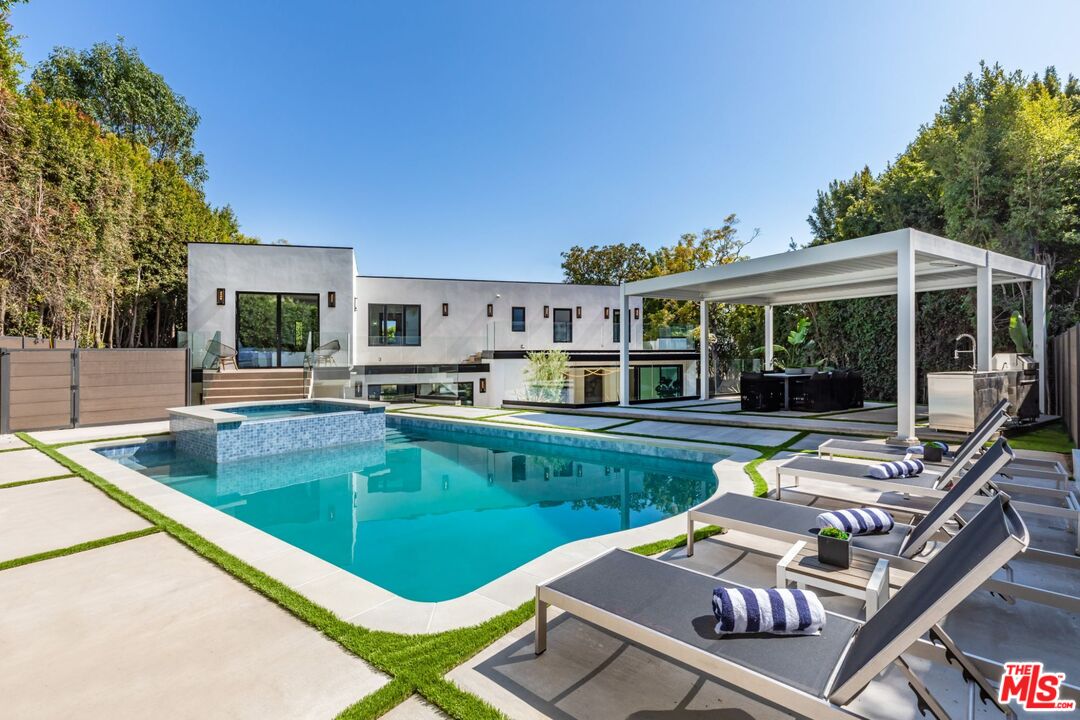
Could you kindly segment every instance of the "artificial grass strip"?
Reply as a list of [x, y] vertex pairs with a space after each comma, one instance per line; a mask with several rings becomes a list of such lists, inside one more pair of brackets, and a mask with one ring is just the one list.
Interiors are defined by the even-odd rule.
[[1059, 421], [1055, 423], [1024, 432], [1019, 432], [1013, 435], [1007, 435], [1007, 440], [1013, 449], [1018, 449], [1069, 454], [1075, 447], [1064, 423]]
[[337, 720], [362, 720], [366, 718], [374, 718], [383, 715], [413, 695], [415, 688], [408, 682], [400, 678], [393, 678], [379, 689], [350, 706], [337, 715]]
[[779, 446], [760, 449], [761, 457], [751, 461], [744, 466], [744, 470], [753, 482], [755, 496], [763, 497], [768, 495], [769, 490], [767, 482], [758, 470], [758, 466], [770, 459], [780, 452], [787, 450], [810, 434], [807, 430], [797, 434]]
[[113, 544], [143, 537], [160, 532], [160, 527], [151, 527], [140, 530], [111, 536], [66, 547], [0, 562], [0, 571], [6, 570], [42, 561], [74, 554], [106, 546]]
[[18, 481], [2, 484], [0, 484], [0, 490], [34, 484], [48, 482], [61, 479], [71, 478], [76, 476], [70, 473], [47, 477]]

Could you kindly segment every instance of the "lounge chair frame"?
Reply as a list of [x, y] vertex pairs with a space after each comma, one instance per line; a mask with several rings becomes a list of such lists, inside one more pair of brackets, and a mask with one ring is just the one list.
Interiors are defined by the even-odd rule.
[[[1027, 546], [1030, 537], [1022, 521], [1003, 496], [993, 503], [1004, 513], [1010, 529], [1009, 535], [989, 551], [939, 597], [898, 630], [888, 642], [881, 646], [839, 685], [839, 677], [862, 629], [862, 623], [848, 641], [826, 685], [822, 696], [817, 696], [719, 655], [702, 649], [551, 587], [553, 583], [599, 560], [595, 558], [536, 586], [535, 649], [537, 655], [546, 651], [548, 606], [554, 606], [584, 620], [706, 673], [764, 700], [806, 717], [821, 718], [846, 718], [861, 717], [844, 708], [867, 687], [872, 680], [894, 663], [905, 673], [921, 707], [928, 709], [940, 720], [947, 720], [949, 715], [911, 671], [901, 655], [922, 642], [920, 638], [925, 633], [945, 644], [947, 659], [951, 654], [961, 665], [965, 680], [990, 699], [1007, 716], [1012, 716], [1011, 709], [996, 702], [992, 687], [974, 662], [965, 657], [939, 626], [939, 622], [966, 597], [980, 587], [994, 572]], [[677, 570], [738, 585], [692, 569], [681, 567]], [[599, 557], [626, 551], [613, 548]], [[664, 563], [657, 559], [641, 558], [645, 562]], [[971, 692], [969, 702], [973, 705], [976, 692]]]

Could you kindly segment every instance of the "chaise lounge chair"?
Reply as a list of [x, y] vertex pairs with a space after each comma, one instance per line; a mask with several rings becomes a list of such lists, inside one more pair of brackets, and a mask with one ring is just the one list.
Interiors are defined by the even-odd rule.
[[1010, 718], [1013, 710], [996, 702], [997, 693], [974, 660], [963, 653], [939, 626], [947, 614], [1028, 544], [1027, 528], [1003, 495], [984, 507], [962, 530], [866, 623], [828, 612], [824, 630], [818, 636], [764, 637], [758, 635], [716, 636], [708, 603], [715, 586], [739, 587], [718, 577], [615, 549], [536, 587], [535, 653], [542, 654], [547, 647], [547, 608], [551, 605], [708, 674], [736, 688], [799, 715], [812, 718], [858, 718], [849, 705], [879, 673], [896, 664], [915, 693], [920, 711], [927, 709], [940, 720], [950, 716], [908, 666], [902, 655], [914, 648], [924, 655], [929, 643], [920, 639], [925, 634], [945, 647], [945, 660], [958, 662], [965, 681], [974, 685], [968, 697], [970, 717], [977, 693]]
[[[957, 476], [971, 474], [989, 454], [1005, 454], [1006, 460], [994, 474], [982, 477], [988, 495], [1000, 490], [1032, 496], [1029, 500], [1021, 501], [1014, 499], [1014, 505], [1021, 513], [1056, 518], [1072, 524], [1078, 531], [1074, 550], [1080, 555], [1080, 502], [1071, 490], [1061, 490], [997, 481], [995, 476], [1013, 464], [1015, 456], [1004, 438], [999, 438], [993, 446], [980, 455], [974, 465], [965, 472], [964, 468], [968, 462], [968, 453], [959, 449], [951, 465], [939, 474], [929, 471], [916, 476], [884, 480], [869, 476], [867, 465], [855, 462], [848, 462], [803, 456], [794, 457], [779, 464], [775, 470], [777, 499], [781, 498], [785, 478], [790, 479], [790, 485], [798, 486], [801, 479], [813, 479], [841, 485], [862, 487], [888, 492], [921, 496], [922, 502], [905, 497], [898, 508], [879, 500], [871, 503], [891, 509], [920, 508], [944, 495]], [[812, 495], [842, 500], [850, 500], [850, 494], [839, 490], [839, 495], [815, 487]], [[986, 498], [971, 498], [977, 502], [985, 502]]]
[[[831, 438], [821, 443], [817, 449], [819, 457], [832, 459], [837, 456], [882, 460], [886, 461], [903, 459], [911, 453], [910, 448], [873, 442], [839, 438]], [[942, 463], [928, 463], [928, 466], [951, 463], [960, 458], [972, 459], [980, 453], [984, 446], [1009, 418], [1007, 413], [1008, 399], [999, 402], [955, 451], [944, 456]], [[1055, 461], [1026, 458], [1014, 458], [1003, 472], [1006, 476], [1048, 480], [1055, 482], [1059, 490], [1065, 490], [1070, 477], [1061, 464]]]

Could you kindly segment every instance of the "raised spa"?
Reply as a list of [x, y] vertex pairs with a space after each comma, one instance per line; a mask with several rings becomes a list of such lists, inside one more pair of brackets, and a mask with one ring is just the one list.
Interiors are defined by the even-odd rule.
[[177, 454], [215, 463], [224, 463], [253, 458], [259, 458], [308, 450], [317, 450], [366, 441], [381, 440], [385, 434], [385, 417], [382, 405], [356, 401], [334, 400], [307, 400], [242, 404], [196, 406], [170, 409], [170, 428]]

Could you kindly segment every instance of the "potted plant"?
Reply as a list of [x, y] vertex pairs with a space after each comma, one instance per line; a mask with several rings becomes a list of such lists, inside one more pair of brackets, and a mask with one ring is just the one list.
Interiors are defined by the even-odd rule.
[[850, 534], [837, 528], [830, 527], [819, 530], [817, 539], [818, 547], [818, 558], [821, 563], [835, 566], [841, 568], [848, 568], [850, 565], [851, 551]]
[[941, 443], [935, 441], [924, 444], [923, 453], [923, 460], [931, 463], [941, 462], [943, 457], [944, 447]]
[[812, 323], [808, 317], [799, 318], [796, 328], [788, 333], [787, 339], [788, 357], [789, 357], [788, 372], [801, 373], [812, 373], [816, 371], [816, 367], [811, 364], [811, 358], [816, 346], [815, 341], [809, 338]]

